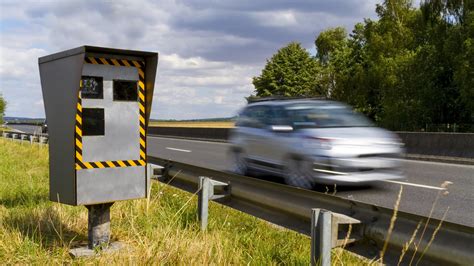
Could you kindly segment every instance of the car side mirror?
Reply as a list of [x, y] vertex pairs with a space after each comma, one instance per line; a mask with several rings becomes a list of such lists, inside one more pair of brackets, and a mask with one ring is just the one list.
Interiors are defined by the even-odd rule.
[[273, 125], [270, 127], [273, 132], [290, 132], [294, 130], [292, 126], [286, 125]]

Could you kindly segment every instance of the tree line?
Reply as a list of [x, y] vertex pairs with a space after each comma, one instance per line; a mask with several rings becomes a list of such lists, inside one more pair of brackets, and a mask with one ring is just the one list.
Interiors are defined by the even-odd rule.
[[7, 104], [2, 95], [0, 93], [0, 126], [4, 123], [3, 119], [6, 107], [6, 103]]
[[343, 27], [331, 28], [320, 33], [314, 40], [317, 52], [314, 57], [298, 43], [293, 42], [282, 48], [268, 60], [260, 76], [253, 78], [256, 96], [324, 96], [328, 98], [346, 102], [375, 121], [378, 125], [394, 130], [423, 131], [474, 131], [474, 0], [426, 0], [421, 2], [419, 7], [415, 7], [410, 0], [387, 0], [376, 6], [377, 20], [368, 19], [356, 24], [349, 35]]

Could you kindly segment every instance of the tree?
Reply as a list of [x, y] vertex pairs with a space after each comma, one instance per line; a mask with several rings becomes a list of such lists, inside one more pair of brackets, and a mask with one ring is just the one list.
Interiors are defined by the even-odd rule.
[[317, 86], [320, 75], [320, 66], [316, 60], [302, 47], [300, 43], [293, 42], [280, 49], [267, 62], [260, 76], [253, 78], [253, 84], [255, 87], [256, 96], [271, 96], [275, 95], [282, 96], [316, 96], [325, 95], [325, 91], [320, 87]]
[[7, 104], [2, 95], [0, 93], [0, 124], [3, 124], [3, 120], [4, 114], [6, 107]]
[[317, 56], [321, 63], [327, 64], [332, 54], [345, 46], [347, 42], [347, 35], [346, 30], [342, 27], [338, 27], [336, 28], [331, 28], [320, 33], [315, 41], [315, 45], [317, 50]]

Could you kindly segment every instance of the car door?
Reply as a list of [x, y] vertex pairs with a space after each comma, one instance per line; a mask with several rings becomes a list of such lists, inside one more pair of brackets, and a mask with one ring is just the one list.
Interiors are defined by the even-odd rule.
[[245, 110], [243, 114], [244, 116], [241, 121], [240, 126], [240, 135], [244, 144], [241, 146], [249, 159], [253, 161], [260, 157], [259, 150], [256, 146], [260, 140], [261, 130], [263, 126], [261, 122], [262, 121], [263, 107], [259, 105], [249, 107]]
[[268, 165], [276, 170], [282, 170], [282, 166], [281, 164], [282, 158], [288, 154], [288, 147], [289, 139], [291, 138], [292, 130], [285, 130], [290, 128], [290, 127], [285, 110], [280, 106], [271, 106], [268, 112], [266, 123], [265, 132], [261, 134], [263, 135], [259, 144], [259, 149], [263, 157]]

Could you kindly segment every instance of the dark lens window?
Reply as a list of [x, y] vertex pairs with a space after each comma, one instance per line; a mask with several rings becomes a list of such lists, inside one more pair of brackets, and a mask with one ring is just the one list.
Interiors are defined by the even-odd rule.
[[116, 101], [137, 101], [138, 98], [137, 81], [118, 80], [114, 80], [113, 83], [113, 100]]
[[100, 108], [83, 108], [82, 111], [82, 130], [83, 136], [94, 136], [103, 135], [105, 134], [104, 129], [104, 109]]
[[103, 99], [103, 78], [101, 77], [87, 76], [82, 76], [82, 85], [81, 94], [82, 98], [91, 99]]

